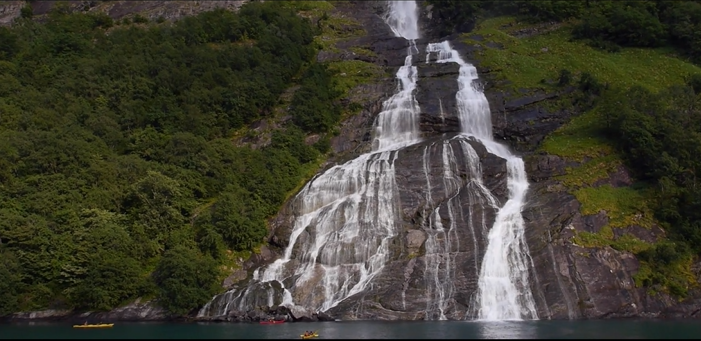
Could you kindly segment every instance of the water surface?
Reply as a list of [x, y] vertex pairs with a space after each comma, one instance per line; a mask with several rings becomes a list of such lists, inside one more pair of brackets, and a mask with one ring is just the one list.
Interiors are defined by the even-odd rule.
[[504, 338], [515, 339], [598, 338], [640, 339], [697, 338], [701, 335], [701, 323], [695, 321], [608, 320], [603, 321], [534, 321], [512, 322], [403, 322], [369, 321], [311, 323], [287, 323], [278, 325], [193, 323], [189, 324], [163, 323], [116, 323], [112, 329], [97, 329], [93, 330], [73, 329], [70, 324], [33, 322], [29, 323], [0, 325], [0, 339], [137, 339], [282, 339], [297, 338], [306, 330], [317, 330], [321, 339], [482, 339]]

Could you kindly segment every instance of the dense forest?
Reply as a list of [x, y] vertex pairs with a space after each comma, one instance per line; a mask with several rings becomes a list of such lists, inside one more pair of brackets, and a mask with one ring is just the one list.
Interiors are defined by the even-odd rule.
[[[319, 28], [283, 2], [250, 2], [235, 13], [219, 9], [172, 23], [141, 20], [115, 22], [104, 14], [69, 13], [67, 7], [57, 5], [42, 24], [31, 19], [31, 8], [26, 8], [11, 28], [0, 27], [0, 238], [0, 316], [16, 311], [48, 308], [111, 309], [137, 297], [154, 297], [172, 313], [184, 314], [206, 302], [217, 290], [223, 274], [220, 267], [229, 253], [257, 248], [267, 235], [266, 219], [275, 214], [285, 199], [310, 174], [329, 145], [325, 137], [311, 147], [303, 142], [307, 132], [324, 133], [340, 119], [332, 76], [325, 66], [314, 62], [316, 49], [313, 39]], [[236, 147], [230, 138], [235, 131], [256, 120], [271, 116], [280, 96], [294, 82], [301, 87], [292, 100], [291, 121], [273, 133], [270, 144], [262, 148]]]
[[[668, 233], [669, 239], [637, 254], [657, 271], [646, 281], [645, 285], [665, 284], [673, 294], [684, 296], [686, 289], [665, 279], [665, 267], [685, 257], [701, 255], [701, 161], [698, 157], [701, 153], [701, 74], [685, 75], [686, 82], [655, 93], [638, 86], [626, 89], [611, 87], [584, 73], [578, 82], [579, 92], [594, 101], [606, 119], [605, 133], [610, 137], [640, 185], [653, 188], [654, 214]], [[481, 19], [508, 14], [526, 22], [555, 24], [562, 21], [572, 26], [571, 39], [586, 41], [592, 47], [614, 53], [618, 52], [624, 47], [665, 48], [694, 63], [701, 64], [701, 1], [511, 1], [430, 1], [440, 22], [443, 34], [467, 30]], [[570, 84], [572, 74], [580, 70], [562, 70], [558, 81], [560, 85]]]

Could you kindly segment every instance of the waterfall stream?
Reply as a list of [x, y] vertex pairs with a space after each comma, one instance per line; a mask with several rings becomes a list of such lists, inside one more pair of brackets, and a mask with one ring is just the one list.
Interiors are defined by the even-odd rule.
[[529, 186], [523, 162], [521, 158], [511, 153], [507, 147], [494, 141], [492, 133], [491, 114], [488, 102], [483, 92], [475, 81], [478, 77], [476, 68], [464, 61], [456, 50], [452, 49], [448, 41], [427, 45], [427, 54], [438, 53], [438, 63], [454, 62], [460, 66], [458, 79], [459, 89], [456, 95], [458, 114], [461, 124], [461, 131], [465, 134], [477, 138], [492, 153], [507, 160], [507, 172], [508, 200], [499, 211], [493, 226], [489, 231], [487, 247], [482, 263], [478, 282], [479, 286], [477, 297], [478, 318], [484, 320], [504, 320], [537, 319], [535, 304], [528, 281], [529, 267], [532, 263], [524, 236], [524, 222], [520, 211], [525, 203], [525, 195]]

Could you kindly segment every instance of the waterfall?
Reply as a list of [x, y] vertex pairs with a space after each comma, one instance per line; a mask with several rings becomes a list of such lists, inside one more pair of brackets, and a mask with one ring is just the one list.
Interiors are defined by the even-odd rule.
[[363, 291], [375, 276], [380, 273], [390, 256], [389, 244], [399, 231], [398, 197], [395, 180], [394, 163], [400, 148], [420, 141], [418, 125], [418, 104], [414, 97], [418, 70], [411, 64], [416, 47], [413, 40], [419, 37], [416, 3], [412, 1], [394, 1], [389, 3], [388, 14], [385, 19], [396, 35], [411, 41], [404, 64], [395, 74], [398, 81], [397, 92], [383, 103], [383, 109], [374, 122], [372, 151], [344, 164], [333, 167], [313, 179], [296, 195], [292, 204], [296, 219], [283, 257], [264, 268], [255, 271], [252, 282], [243, 290], [234, 289], [216, 297], [201, 309], [197, 316], [215, 316], [228, 314], [232, 310], [243, 310], [256, 305], [273, 305], [300, 306], [322, 311], [332, 308], [347, 297]]
[[409, 40], [414, 40], [419, 38], [418, 19], [418, 9], [415, 1], [388, 1], [388, 10], [385, 16], [385, 21], [389, 26], [397, 37], [402, 37]]
[[[246, 288], [236, 288], [217, 296], [200, 310], [197, 316], [222, 316], [234, 310], [245, 311], [257, 306], [281, 305], [325, 311], [334, 307], [347, 298], [370, 288], [391, 257], [390, 245], [401, 233], [402, 216], [399, 209], [399, 195], [395, 175], [395, 161], [403, 148], [420, 142], [419, 105], [414, 96], [418, 78], [417, 67], [412, 64], [418, 49], [414, 41], [419, 38], [416, 1], [389, 1], [385, 20], [396, 36], [408, 39], [407, 56], [396, 74], [397, 86], [395, 94], [386, 100], [372, 127], [373, 134], [371, 151], [343, 164], [334, 166], [308, 182], [290, 203], [294, 218], [287, 246], [282, 257], [271, 264], [255, 270]], [[524, 235], [524, 223], [521, 212], [529, 185], [522, 160], [503, 145], [493, 141], [489, 104], [479, 84], [476, 68], [465, 62], [447, 41], [426, 45], [426, 63], [430, 61], [430, 54], [437, 54], [437, 63], [457, 63], [459, 67], [457, 104], [461, 135], [423, 147], [422, 163], [426, 186], [421, 228], [425, 233], [424, 276], [427, 319], [461, 318], [455, 284], [457, 273], [464, 277], [466, 273], [457, 257], [468, 249], [476, 255], [469, 281], [476, 281], [477, 290], [469, 314], [481, 320], [517, 320], [538, 318], [529, 283], [529, 270], [532, 265]], [[503, 206], [483, 183], [480, 159], [469, 139], [480, 141], [489, 152], [506, 160], [508, 197]], [[497, 213], [493, 225], [489, 226], [485, 208]], [[486, 235], [486, 249], [480, 250], [481, 241], [477, 237]], [[401, 294], [402, 306], [406, 310], [405, 287]], [[443, 105], [440, 101], [440, 117], [444, 119]], [[484, 252], [481, 265], [478, 258]]]
[[529, 267], [532, 263], [524, 236], [524, 223], [521, 212], [529, 185], [522, 159], [510, 152], [508, 148], [494, 141], [492, 135], [491, 115], [486, 97], [475, 81], [478, 77], [476, 68], [462, 60], [457, 51], [452, 49], [448, 41], [427, 45], [427, 54], [438, 53], [438, 63], [453, 62], [460, 66], [458, 80], [459, 88], [456, 97], [462, 133], [477, 138], [492, 153], [506, 159], [507, 169], [508, 200], [500, 210], [488, 235], [488, 242], [479, 274], [477, 298], [478, 320], [505, 320], [538, 319], [534, 301], [528, 281]]

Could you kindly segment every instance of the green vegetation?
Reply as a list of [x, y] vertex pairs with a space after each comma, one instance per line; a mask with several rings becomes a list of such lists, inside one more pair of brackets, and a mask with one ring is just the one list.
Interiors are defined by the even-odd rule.
[[[324, 65], [316, 64], [307, 70], [303, 77], [301, 88], [295, 92], [292, 102], [291, 112], [294, 118], [294, 123], [301, 128], [307, 131], [320, 133], [321, 132], [327, 132], [333, 127], [337, 125], [340, 119], [340, 107], [332, 101], [344, 93], [337, 90], [335, 80], [331, 75]], [[312, 152], [309, 156], [315, 159], [315, 155]], [[321, 150], [323, 153], [327, 150]], [[327, 145], [324, 149], [328, 149]]]
[[[293, 1], [301, 11], [300, 15], [311, 18], [315, 21], [320, 32], [315, 38], [315, 42], [321, 51], [336, 53], [341, 51], [334, 45], [345, 40], [364, 35], [365, 31], [360, 23], [353, 19], [333, 12], [333, 7], [328, 1]], [[350, 90], [357, 85], [367, 83], [380, 77], [384, 76], [384, 71], [374, 63], [358, 60], [332, 60], [327, 63], [330, 71], [337, 75], [335, 89], [347, 95]], [[376, 54], [365, 46], [353, 46], [348, 48], [348, 52], [366, 56], [372, 56]]]
[[434, 7], [435, 16], [443, 23], [443, 35], [468, 27], [467, 23], [473, 23], [484, 17], [501, 16], [518, 16], [520, 20], [529, 23], [546, 23], [568, 21], [576, 22], [572, 31], [572, 37], [586, 41], [589, 45], [609, 51], [618, 52], [623, 47], [651, 47], [668, 46], [697, 62], [701, 61], [701, 36], [695, 33], [701, 31], [701, 1], [668, 1], [656, 0], [634, 1], [572, 1], [550, 0], [538, 1], [520, 0], [507, 2], [494, 0], [454, 1], [428, 0]]
[[[72, 14], [58, 5], [44, 23], [32, 22], [29, 7], [12, 28], [0, 28], [0, 190], [0, 314], [51, 307], [107, 310], [139, 297], [154, 297], [174, 314], [183, 314], [199, 307], [215, 293], [224, 269], [232, 268], [232, 255], [250, 254], [267, 236], [266, 219], [275, 214], [290, 194], [314, 172], [322, 154], [328, 150], [327, 138], [310, 147], [303, 142], [308, 133], [327, 133], [338, 122], [340, 110], [335, 103], [339, 93], [331, 70], [314, 62], [320, 28], [297, 12], [303, 8], [320, 9], [328, 2], [250, 2], [236, 13], [218, 10], [183, 19], [173, 24], [160, 20], [152, 24], [135, 16], [136, 25], [123, 22], [118, 26], [104, 14]], [[230, 138], [253, 121], [271, 118], [281, 96], [302, 75], [314, 80], [302, 81], [290, 123], [273, 132], [270, 144], [258, 149], [235, 147]], [[305, 95], [315, 99], [311, 104], [303, 100]]]
[[336, 89], [345, 94], [351, 89], [358, 85], [367, 83], [384, 75], [384, 72], [381, 67], [375, 64], [358, 60], [351, 60], [347, 61], [330, 62], [329, 68], [336, 74], [338, 74]]
[[583, 187], [574, 191], [575, 196], [582, 202], [581, 213], [585, 215], [597, 214], [603, 207], [609, 220], [609, 226], [612, 228], [622, 228], [627, 226], [636, 225], [644, 227], [649, 227], [652, 223], [652, 215], [649, 210], [644, 196], [640, 191], [630, 187], [613, 187], [609, 185], [604, 185], [597, 187]]
[[[517, 23], [517, 19], [512, 17], [501, 17], [486, 20], [479, 25], [478, 29], [468, 35], [486, 37], [484, 42], [470, 41], [486, 48], [480, 58], [484, 60], [484, 67], [518, 69], [518, 74], [504, 74], [514, 88], [533, 87], [544, 79], [557, 79], [561, 70], [588, 72], [601, 82], [617, 86], [628, 87], [635, 85], [643, 86], [651, 90], [658, 90], [666, 86], [682, 82], [684, 76], [692, 72], [698, 71], [697, 67], [670, 55], [668, 49], [661, 48], [655, 49], [631, 48], [622, 50], [618, 53], [611, 53], [594, 48], [579, 40], [570, 41], [571, 26], [562, 24], [556, 29], [547, 33], [524, 38], [518, 38], [512, 35], [520, 28], [516, 25], [508, 27], [508, 25]], [[502, 44], [504, 48], [487, 48], [487, 41]]]
[[[577, 90], [548, 104], [549, 109], [576, 108], [584, 113], [548, 136], [539, 149], [578, 162], [580, 166], [569, 168], [561, 179], [582, 204], [582, 214], [606, 213], [610, 223], [597, 233], [577, 233], [576, 244], [591, 247], [607, 246], [636, 253], [643, 266], [635, 278], [638, 284], [684, 297], [689, 286], [695, 283], [688, 267], [701, 252], [701, 192], [696, 182], [701, 170], [697, 157], [701, 143], [701, 95], [701, 68], [678, 57], [699, 61], [699, 36], [691, 34], [701, 22], [700, 4], [692, 1], [667, 2], [657, 1], [615, 2], [609, 1], [576, 2], [572, 1], [516, 1], [430, 2], [434, 4], [436, 13], [448, 22], [447, 31], [459, 29], [461, 20], [472, 20], [477, 27], [465, 37], [467, 42], [482, 48], [477, 53], [481, 65], [496, 71], [498, 78], [505, 81], [500, 87], [507, 95], [526, 89], [554, 92], [573, 84]], [[616, 238], [612, 229], [635, 225], [647, 228], [658, 222], [667, 231], [668, 239], [655, 244], [647, 243], [627, 234]], [[616, 188], [597, 183], [606, 179], [624, 163], [637, 182], [631, 187]]]
[[694, 274], [690, 271], [693, 261], [693, 257], [687, 253], [680, 253], [678, 244], [670, 242], [661, 242], [653, 248], [649, 248], [637, 254], [640, 260], [641, 266], [640, 270], [634, 277], [637, 286], [643, 286], [649, 288], [650, 293], [654, 294], [660, 291], [668, 292], [680, 298], [684, 298], [690, 286], [697, 285]]

